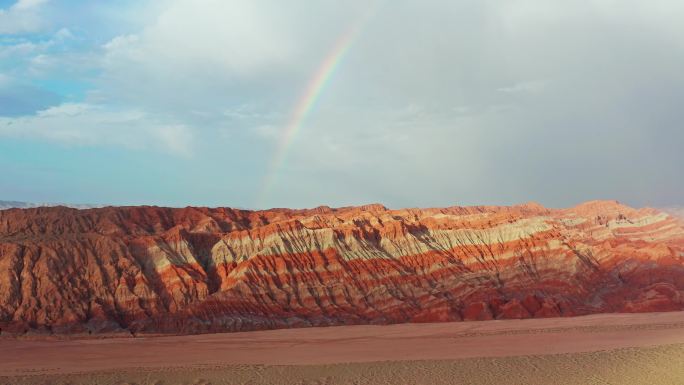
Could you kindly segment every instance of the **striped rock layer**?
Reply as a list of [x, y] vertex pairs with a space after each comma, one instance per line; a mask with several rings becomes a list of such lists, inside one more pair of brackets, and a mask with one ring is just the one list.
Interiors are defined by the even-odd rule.
[[612, 201], [593, 201], [568, 209], [547, 209], [534, 203], [509, 207], [460, 207], [390, 210], [380, 205], [302, 210], [276, 209], [262, 211], [198, 208], [114, 207], [80, 210], [58, 207], [0, 210], [0, 334], [49, 333], [193, 333], [344, 324], [453, 321], [566, 316], [602, 312], [631, 312], [684, 310], [684, 225], [680, 220], [654, 209], [634, 209]]

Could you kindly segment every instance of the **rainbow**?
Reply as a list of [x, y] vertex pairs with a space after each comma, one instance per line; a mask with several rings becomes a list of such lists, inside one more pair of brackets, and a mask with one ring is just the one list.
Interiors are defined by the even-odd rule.
[[295, 137], [300, 130], [303, 123], [314, 107], [324, 88], [331, 78], [347, 53], [368, 22], [378, 11], [381, 1], [376, 1], [361, 18], [340, 36], [318, 68], [310, 79], [302, 94], [291, 113], [268, 168], [257, 201], [257, 205], [261, 204], [271, 189], [280, 170], [285, 162], [287, 153]]

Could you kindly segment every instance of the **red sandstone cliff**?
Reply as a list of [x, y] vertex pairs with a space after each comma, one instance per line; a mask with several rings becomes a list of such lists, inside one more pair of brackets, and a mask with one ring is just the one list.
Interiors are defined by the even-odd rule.
[[325, 206], [309, 210], [274, 209], [266, 211], [196, 208], [121, 207], [79, 210], [62, 207], [0, 210], [0, 329], [3, 335], [30, 333], [190, 333], [314, 325], [413, 322], [566, 316], [598, 312], [666, 311], [684, 309], [684, 228], [681, 221], [654, 209], [633, 209], [614, 202], [589, 202], [570, 209], [552, 210], [533, 204], [508, 207], [461, 207], [391, 210], [378, 205], [332, 209]]

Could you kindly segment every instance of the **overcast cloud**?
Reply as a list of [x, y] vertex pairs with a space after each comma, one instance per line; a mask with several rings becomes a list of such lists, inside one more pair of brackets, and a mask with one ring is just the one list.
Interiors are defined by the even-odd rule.
[[[390, 206], [439, 206], [459, 204], [510, 204], [533, 200], [549, 206], [568, 206], [588, 199], [617, 199], [633, 205], [667, 206], [684, 204], [684, 135], [682, 102], [684, 90], [684, 3], [675, 0], [633, 1], [592, 0], [568, 2], [541, 0], [473, 1], [370, 1], [172, 0], [150, 3], [125, 3], [120, 10], [99, 2], [79, 16], [78, 4], [23, 0], [0, 11], [0, 142], [30, 150], [34, 146], [55, 147], [52, 155], [0, 155], [0, 164], [14, 180], [0, 183], [3, 199], [103, 203], [198, 204], [249, 207], [340, 205], [380, 202]], [[378, 7], [339, 63], [292, 142], [271, 188], [262, 191], [272, 158], [298, 100], [336, 42], [374, 6]], [[52, 157], [81, 156], [91, 148], [116, 153], [119, 158], [140, 159], [129, 167], [96, 156], [102, 170], [118, 170], [110, 179], [114, 187], [84, 188], [78, 176], [86, 178], [96, 172], [75, 162], [66, 169], [51, 169]], [[60, 172], [73, 175], [60, 181]]]

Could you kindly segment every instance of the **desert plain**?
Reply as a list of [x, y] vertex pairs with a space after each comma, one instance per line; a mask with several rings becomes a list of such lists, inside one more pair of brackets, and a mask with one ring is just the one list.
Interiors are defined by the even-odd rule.
[[64, 339], [6, 338], [0, 340], [0, 384], [72, 384], [152, 385], [193, 384], [491, 384], [684, 384], [684, 312], [661, 313], [607, 314], [559, 318], [386, 325], [378, 326], [370, 325], [308, 328], [185, 336], [151, 336], [132, 338]]

